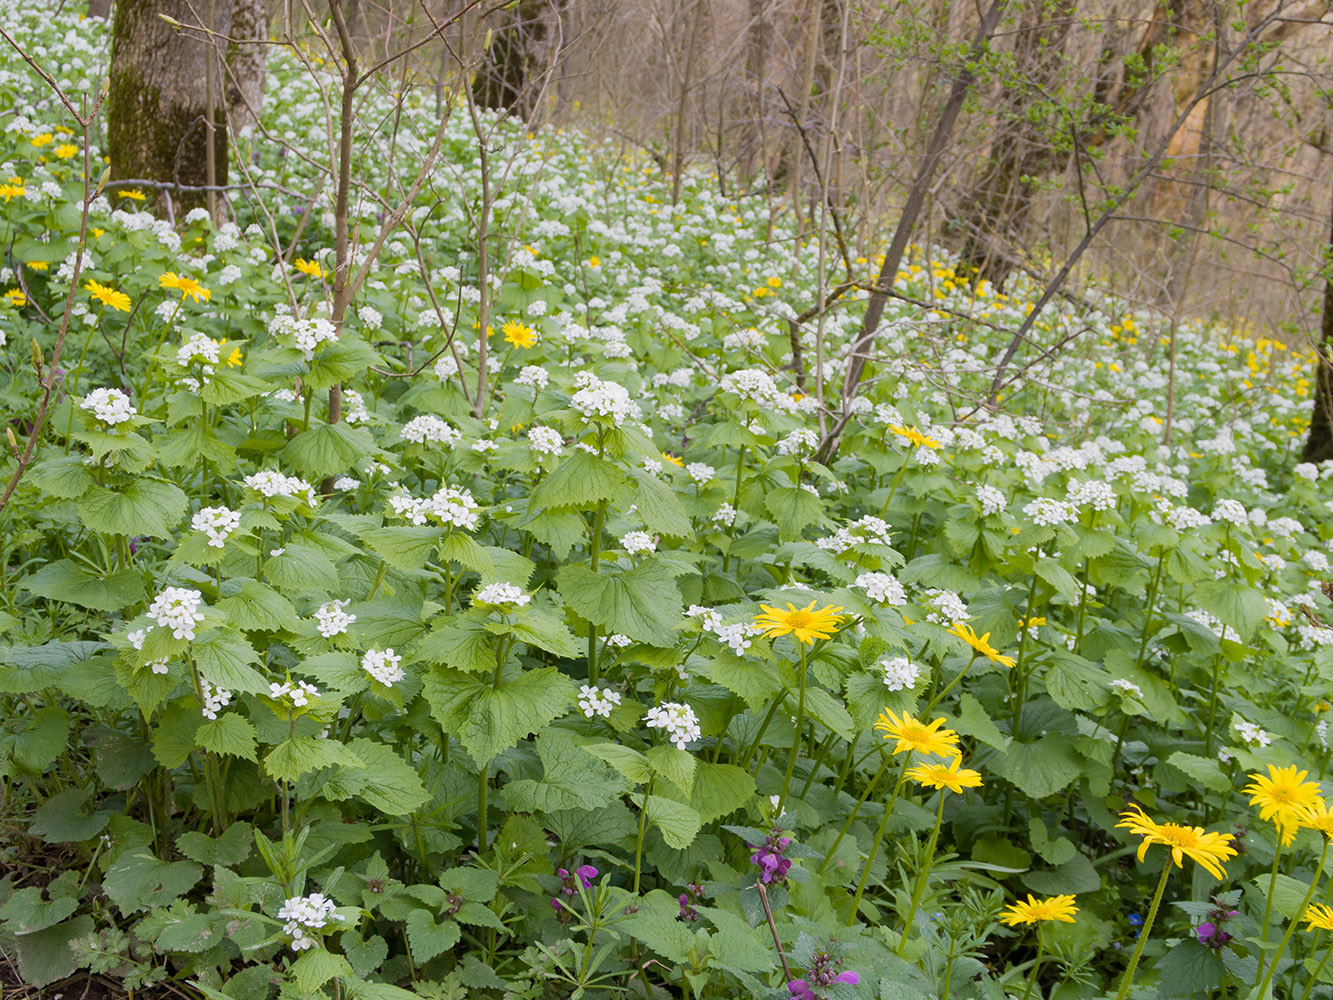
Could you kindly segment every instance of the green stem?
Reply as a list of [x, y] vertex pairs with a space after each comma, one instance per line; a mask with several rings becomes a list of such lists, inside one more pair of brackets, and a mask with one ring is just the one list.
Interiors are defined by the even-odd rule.
[[967, 664], [942, 691], [932, 697], [922, 715], [927, 715], [935, 705], [943, 699], [963, 678], [968, 672], [977, 659], [978, 654], [974, 652], [972, 657]]
[[942, 787], [939, 791], [939, 802], [935, 824], [929, 841], [923, 866], [917, 878], [897, 952], [900, 958], [904, 955], [914, 918], [929, 878], [941, 828], [946, 791]]
[[1262, 998], [1273, 977], [1279, 962], [1288, 944], [1315, 892], [1323, 872], [1323, 867], [1328, 854], [1329, 842], [1325, 837], [1320, 860], [1315, 870], [1308, 890], [1298, 910], [1293, 916], [1264, 977], [1258, 986], [1258, 996]]
[[881, 778], [887, 769], [892, 758], [885, 756], [880, 767], [870, 781], [861, 797], [840, 830], [838, 835], [829, 850], [817, 873], [822, 875], [835, 854], [838, 848], [862, 807], [877, 786]]
[[1268, 942], [1268, 933], [1270, 924], [1275, 887], [1282, 850], [1282, 832], [1279, 826], [1276, 831], [1275, 854], [1270, 874], [1270, 881], [1268, 890], [1261, 936], [1262, 940], [1262, 947], [1258, 957], [1258, 967], [1255, 981], [1257, 985], [1263, 973]]
[[886, 805], [884, 815], [874, 837], [871, 849], [866, 861], [864, 870], [854, 897], [848, 924], [850, 927], [855, 921], [857, 912], [869, 878], [872, 866], [883, 839], [888, 822], [905, 778], [905, 773], [911, 758], [911, 752], [904, 755], [904, 760], [890, 799]]
[[795, 765], [801, 746], [803, 732], [808, 664], [804, 644], [798, 640], [797, 644], [800, 656], [798, 702], [794, 737], [785, 774], [779, 795], [777, 814], [782, 814]]
[[1138, 941], [1122, 979], [1120, 987], [1114, 1000], [1124, 1000], [1128, 995], [1132, 980], [1159, 909], [1160, 905], [1172, 867], [1171, 859], [1167, 856], [1164, 860], [1162, 873], [1152, 900], [1148, 915], [1140, 931]]
[[1044, 957], [1044, 937], [1039, 922], [1037, 928], [1038, 948], [1033, 968], [1023, 995], [1022, 1000], [1028, 1000], [1039, 975]]
[[650, 775], [648, 782], [645, 788], [644, 796], [641, 806], [636, 845], [635, 864], [633, 884], [633, 892], [637, 896], [639, 892], [642, 866], [642, 853], [645, 834], [647, 802], [651, 794], [654, 777]]
[[[1333, 953], [1333, 938], [1330, 938], [1329, 944], [1326, 948], [1323, 957], [1320, 962], [1315, 971], [1308, 981], [1305, 989], [1300, 1000], [1309, 1000], [1315, 982], [1318, 981], [1325, 967]], [[1316, 934], [1316, 943], [1318, 939], [1318, 934]]]

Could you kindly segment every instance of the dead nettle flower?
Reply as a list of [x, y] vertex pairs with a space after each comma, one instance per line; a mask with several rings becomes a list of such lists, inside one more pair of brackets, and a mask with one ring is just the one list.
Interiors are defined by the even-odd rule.
[[785, 856], [785, 852], [792, 842], [792, 838], [784, 836], [781, 828], [774, 826], [762, 845], [750, 845], [755, 852], [749, 860], [760, 868], [760, 881], [765, 884], [779, 884], [785, 881], [786, 875], [792, 864], [791, 860]]
[[687, 883], [685, 892], [678, 897], [680, 908], [679, 920], [683, 922], [692, 923], [698, 920], [700, 916], [698, 912], [691, 904], [702, 900], [705, 891], [703, 884], [693, 883]]
[[563, 868], [558, 869], [556, 873], [561, 880], [561, 887], [557, 896], [551, 899], [551, 905], [560, 915], [562, 922], [566, 922], [570, 917], [564, 901], [571, 898], [578, 894], [580, 885], [585, 890], [591, 888], [592, 881], [598, 874], [598, 869], [592, 865], [586, 864], [576, 869], [572, 874], [567, 870]]

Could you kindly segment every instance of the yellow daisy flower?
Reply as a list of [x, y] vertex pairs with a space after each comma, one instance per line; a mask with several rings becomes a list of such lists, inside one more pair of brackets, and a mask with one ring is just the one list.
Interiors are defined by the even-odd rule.
[[842, 616], [837, 613], [843, 609], [839, 606], [829, 606], [816, 610], [814, 600], [802, 610], [789, 603], [786, 611], [761, 604], [762, 613], [754, 618], [754, 625], [766, 628], [765, 637], [777, 637], [791, 633], [800, 643], [813, 645], [816, 639], [827, 639], [838, 631], [838, 624]]
[[3, 299], [12, 306], [19, 307], [26, 305], [27, 301], [26, 295], [19, 289], [11, 289], [3, 294]]
[[954, 756], [950, 762], [944, 765], [929, 763], [920, 764], [907, 769], [905, 776], [921, 784], [940, 790], [947, 789], [955, 793], [961, 793], [963, 789], [981, 787], [982, 779], [978, 771], [967, 769], [960, 769], [961, 756]]
[[874, 725], [875, 729], [884, 733], [884, 740], [897, 739], [892, 755], [913, 751], [945, 758], [956, 757], [960, 754], [957, 733], [951, 730], [940, 728], [945, 721], [943, 716], [928, 724], [905, 712], [900, 719], [893, 711], [886, 708]]
[[180, 276], [173, 272], [167, 272], [159, 277], [159, 285], [163, 288], [172, 288], [180, 291], [183, 299], [190, 298], [197, 302], [211, 300], [211, 292], [196, 280], [187, 276]]
[[1307, 922], [1307, 929], [1312, 931], [1325, 930], [1333, 930], [1333, 907], [1314, 903], [1307, 908], [1302, 918]]
[[131, 305], [130, 297], [126, 294], [108, 286], [103, 285], [98, 282], [90, 280], [84, 287], [91, 294], [92, 298], [103, 305], [122, 312], [129, 312]]
[[1149, 818], [1139, 805], [1133, 805], [1120, 815], [1122, 820], [1116, 825], [1144, 838], [1136, 854], [1140, 863], [1144, 860], [1148, 847], [1157, 844], [1168, 847], [1175, 866], [1183, 868], [1183, 857], [1189, 857], [1219, 879], [1224, 878], [1226, 874], [1220, 863], [1232, 857], [1237, 853], [1231, 845], [1231, 839], [1227, 834], [1206, 832], [1200, 827], [1190, 827], [1168, 822], [1160, 824]]
[[889, 431], [897, 436], [905, 438], [917, 447], [925, 447], [938, 450], [940, 443], [936, 440], [929, 437], [918, 430], [914, 426], [906, 427], [898, 425], [889, 425]]
[[122, 198], [126, 198], [141, 202], [146, 200], [146, 195], [141, 189], [129, 189], [118, 192]]
[[683, 468], [684, 464], [682, 458], [676, 456], [666, 452], [661, 452], [662, 458], [666, 461], [678, 467]]
[[533, 329], [519, 321], [507, 321], [502, 326], [503, 339], [507, 342], [522, 349], [530, 349], [537, 343], [538, 338]]
[[964, 641], [979, 655], [983, 655], [992, 662], [1012, 668], [1016, 661], [1013, 657], [1002, 655], [988, 643], [990, 632], [979, 637], [971, 627], [961, 622], [956, 622], [948, 631]]
[[1020, 924], [1034, 924], [1051, 921], [1074, 923], [1074, 918], [1077, 908], [1074, 904], [1075, 896], [1071, 894], [1059, 895], [1039, 899], [1029, 894], [1026, 901], [1016, 901], [1001, 912], [1000, 920], [1011, 927]]
[[59, 159], [70, 159], [77, 155], [80, 151], [79, 147], [73, 144], [67, 143], [63, 143], [56, 148], [56, 154]]
[[293, 264], [294, 269], [299, 272], [315, 278], [323, 278], [326, 273], [319, 263], [315, 261], [309, 261], [303, 258], [297, 258]]
[[32, 146], [39, 148], [43, 147], [53, 141], [54, 137], [52, 133], [43, 133], [33, 137], [30, 141]]
[[1300, 770], [1294, 765], [1280, 769], [1268, 764], [1269, 777], [1254, 773], [1248, 776], [1254, 781], [1242, 791], [1251, 796], [1250, 804], [1258, 807], [1261, 819], [1273, 822], [1280, 833], [1283, 846], [1289, 846], [1300, 827], [1308, 824], [1317, 815], [1325, 811], [1320, 786], [1317, 782], [1305, 781], [1308, 771]]
[[9, 182], [0, 185], [0, 195], [7, 204], [12, 199], [16, 197], [21, 197], [26, 194], [25, 181], [19, 177], [12, 177]]

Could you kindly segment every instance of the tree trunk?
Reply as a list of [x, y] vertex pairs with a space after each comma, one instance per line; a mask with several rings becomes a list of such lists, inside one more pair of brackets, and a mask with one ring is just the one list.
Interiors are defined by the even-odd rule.
[[226, 52], [226, 77], [224, 91], [231, 130], [238, 135], [257, 122], [261, 110], [266, 74], [269, 26], [267, 0], [233, 0], [231, 16], [231, 39]]
[[99, 18], [104, 20], [109, 19], [111, 12], [111, 0], [89, 0], [88, 5], [88, 12], [89, 16]]
[[[114, 12], [107, 126], [112, 179], [141, 179], [195, 186], [207, 184], [209, 112], [203, 67], [206, 59], [216, 58], [215, 47], [161, 19], [164, 14], [187, 26], [198, 23], [188, 0], [119, 0]], [[217, 184], [225, 184], [227, 174], [227, 136], [224, 110], [219, 102], [212, 115]], [[163, 191], [158, 205], [185, 211], [206, 204], [204, 192]], [[230, 5], [222, 4], [213, 30], [225, 35], [230, 32]]]
[[507, 110], [527, 120], [536, 108], [543, 82], [540, 78], [554, 63], [557, 53], [553, 50], [561, 41], [559, 23], [568, 0], [521, 0], [500, 13], [500, 22], [492, 29], [491, 40], [472, 84], [473, 100], [481, 107]]
[[1309, 431], [1302, 453], [1302, 461], [1319, 463], [1333, 458], [1333, 359], [1329, 358], [1333, 346], [1333, 205], [1330, 209], [1330, 243], [1325, 248], [1325, 285], [1322, 309], [1320, 340], [1317, 359], [1316, 390]]
[[1013, 75], [1004, 87], [991, 152], [978, 174], [973, 190], [964, 200], [964, 239], [959, 262], [976, 270], [976, 277], [1001, 289], [1013, 266], [1012, 247], [1023, 245], [1037, 177], [1062, 164], [1067, 157], [1057, 153], [1048, 132], [1051, 123], [1033, 118], [1031, 110], [1043, 94], [1055, 92], [1065, 44], [1074, 16], [1074, 0], [1030, 0], [1024, 6], [1015, 43]]

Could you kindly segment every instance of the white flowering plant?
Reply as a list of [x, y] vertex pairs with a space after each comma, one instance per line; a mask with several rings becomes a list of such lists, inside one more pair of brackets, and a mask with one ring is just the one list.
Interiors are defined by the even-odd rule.
[[[37, 989], [85, 968], [136, 989], [168, 977], [208, 995], [321, 997], [634, 995], [803, 996], [782, 961], [825, 970], [829, 996], [1000, 996], [1034, 955], [998, 918], [1003, 894], [1076, 895], [1081, 926], [1044, 928], [1047, 996], [1102, 995], [1115, 985], [1151, 886], [1114, 814], [1132, 799], [1183, 826], [1225, 830], [1247, 849], [1227, 866], [1251, 932], [1215, 951], [1181, 923], [1178, 946], [1147, 952], [1160, 990], [1237, 988], [1259, 954], [1304, 985], [1321, 952], [1259, 933], [1271, 892], [1287, 921], [1299, 889], [1322, 885], [1316, 815], [1291, 844], [1250, 813], [1240, 786], [1269, 764], [1325, 777], [1333, 661], [1328, 475], [1294, 453], [1309, 421], [1313, 354], [1290, 344], [1128, 306], [1103, 286], [1041, 306], [1039, 328], [1067, 349], [1021, 355], [1033, 375], [984, 408], [997, 354], [1041, 287], [1020, 273], [999, 293], [935, 247], [915, 246], [902, 268], [858, 392], [842, 397], [866, 297], [853, 282], [817, 325], [796, 319], [819, 302], [819, 248], [792, 214], [724, 193], [706, 172], [684, 172], [677, 201], [644, 157], [613, 158], [591, 137], [458, 106], [443, 118], [421, 93], [365, 93], [355, 141], [404, 159], [363, 158], [365, 191], [394, 191], [404, 162], [425, 159], [438, 135], [451, 154], [448, 196], [420, 192], [396, 219], [374, 198], [352, 199], [343, 264], [365, 280], [337, 299], [338, 221], [316, 158], [333, 74], [276, 46], [263, 113], [266, 142], [244, 146], [256, 192], [317, 192], [304, 226], [236, 198], [230, 220], [199, 210], [159, 219], [131, 187], [85, 188], [74, 135], [25, 66], [0, 67], [1, 362], [13, 447], [0, 458], [5, 586], [0, 589], [0, 813], [18, 854], [53, 849], [0, 879], [0, 949]], [[105, 70], [106, 25], [21, 0], [5, 15], [29, 50], [77, 49], [58, 82], [95, 90]], [[511, 253], [479, 262], [475, 230], [483, 173]], [[1180, 913], [1204, 919], [1217, 885], [1175, 881]], [[944, 726], [949, 755], [913, 748], [907, 721]], [[838, 979], [818, 937], [838, 945], [858, 979]], [[1175, 385], [1161, 373], [1174, 328]], [[74, 331], [56, 359], [57, 316]], [[590, 162], [611, 181], [590, 189]]]

